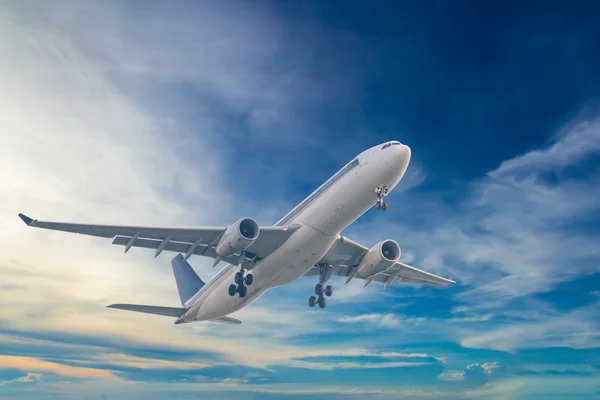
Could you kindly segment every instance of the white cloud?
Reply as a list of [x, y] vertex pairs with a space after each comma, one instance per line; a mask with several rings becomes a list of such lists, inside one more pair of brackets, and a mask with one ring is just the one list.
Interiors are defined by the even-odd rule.
[[465, 347], [488, 348], [511, 351], [521, 348], [533, 348], [566, 346], [574, 348], [582, 348], [597, 347], [600, 342], [600, 330], [597, 323], [600, 303], [595, 303], [569, 311], [516, 323], [511, 323], [492, 328], [488, 327], [478, 331], [464, 332], [465, 336], [460, 343]]
[[482, 364], [482, 368], [483, 367], [485, 372], [489, 375], [490, 375], [495, 371], [502, 367], [501, 366], [499, 362], [493, 362], [489, 363], [486, 363]]
[[298, 360], [294, 360], [286, 362], [286, 366], [316, 370], [356, 369], [375, 369], [396, 368], [417, 367], [429, 364], [425, 362], [409, 362], [405, 361], [385, 362], [370, 363], [368, 362], [352, 362], [350, 361], [340, 362], [310, 361]]
[[438, 376], [438, 380], [447, 381], [460, 381], [464, 380], [464, 371], [454, 370], [447, 370], [449, 371], [445, 371]]
[[23, 376], [10, 380], [4, 381], [0, 381], [0, 386], [9, 384], [18, 383], [29, 383], [37, 381], [39, 381], [42, 376], [42, 374], [36, 373], [28, 373], [24, 376]]
[[364, 315], [350, 316], [344, 316], [336, 318], [338, 321], [344, 323], [364, 323], [371, 324], [375, 326], [386, 328], [393, 328], [398, 326], [401, 321], [399, 317], [393, 314], [362, 314]]
[[[0, 273], [3, 279], [0, 295], [2, 326], [15, 330], [71, 334], [175, 348], [222, 352], [236, 363], [263, 366], [305, 354], [304, 346], [285, 344], [283, 338], [315, 330], [314, 326], [280, 311], [279, 305], [255, 305], [239, 314], [249, 318], [243, 329], [249, 336], [239, 338], [239, 327], [199, 325], [174, 327], [170, 319], [104, 309], [113, 301], [177, 306], [178, 301], [166, 254], [154, 260], [150, 252], [134, 249], [125, 255], [106, 240], [26, 228], [16, 215], [22, 211], [36, 218], [101, 223], [164, 225], [226, 224], [241, 210], [256, 209], [258, 219], [272, 217], [277, 208], [264, 203], [253, 205], [241, 198], [224, 174], [234, 149], [223, 137], [227, 132], [233, 140], [244, 141], [242, 133], [231, 130], [222, 117], [213, 115], [215, 101], [238, 114], [249, 114], [255, 127], [286, 120], [295, 105], [311, 99], [316, 92], [307, 89], [306, 79], [297, 76], [303, 67], [301, 61], [266, 74], [264, 67], [283, 46], [279, 33], [283, 26], [257, 11], [222, 5], [199, 5], [193, 17], [181, 10], [159, 5], [135, 16], [121, 3], [78, 3], [60, 9], [44, 4], [28, 7], [12, 2], [0, 12], [0, 74], [2, 78], [0, 132], [0, 207], [3, 211], [0, 220]], [[191, 105], [174, 94], [160, 91], [170, 84], [191, 86], [204, 98]], [[215, 273], [208, 261], [197, 258], [191, 261], [204, 278]], [[266, 348], [262, 335], [267, 328], [277, 333]], [[328, 314], [310, 315], [317, 326]], [[120, 363], [136, 363], [142, 360], [122, 359]], [[177, 13], [170, 20], [165, 13]]]
[[495, 170], [490, 172], [489, 176], [499, 179], [507, 179], [512, 181], [515, 176], [519, 176], [535, 174], [543, 171], [556, 170], [575, 164], [591, 154], [600, 153], [600, 120], [590, 119], [567, 127], [560, 133], [564, 136], [558, 138], [554, 144], [547, 148], [540, 150], [534, 150], [527, 153], [502, 162], [500, 166]]

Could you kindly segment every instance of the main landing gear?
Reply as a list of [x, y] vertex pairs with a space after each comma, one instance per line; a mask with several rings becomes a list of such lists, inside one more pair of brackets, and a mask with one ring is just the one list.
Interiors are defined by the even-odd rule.
[[326, 300], [325, 296], [330, 297], [333, 293], [333, 289], [331, 285], [327, 285], [324, 289], [322, 283], [320, 283], [315, 286], [315, 294], [319, 297], [311, 296], [309, 299], [309, 306], [314, 307], [318, 302], [319, 308], [326, 308]]
[[247, 295], [247, 286], [252, 285], [253, 281], [253, 275], [250, 273], [248, 273], [244, 276], [245, 269], [242, 269], [236, 273], [234, 277], [235, 284], [231, 284], [228, 291], [230, 296], [235, 296], [236, 293], [239, 293], [240, 297], [243, 298]]
[[376, 204], [376, 209], [379, 210], [386, 211], [387, 209], [387, 205], [384, 200], [384, 199], [388, 194], [388, 190], [387, 186], [379, 186], [375, 188], [375, 192], [378, 197], [378, 200]]
[[318, 266], [320, 275], [320, 279], [319, 283], [315, 287], [315, 294], [319, 297], [311, 296], [309, 299], [309, 306], [314, 307], [317, 303], [321, 309], [326, 307], [326, 301], [325, 296], [330, 297], [333, 293], [333, 289], [331, 285], [328, 285], [324, 287], [324, 283], [327, 281], [328, 277], [326, 273], [329, 268], [329, 266], [325, 264], [319, 264]]
[[234, 279], [235, 284], [230, 284], [228, 291], [229, 295], [233, 297], [237, 292], [239, 295], [242, 298], [246, 297], [247, 293], [247, 286], [251, 286], [253, 282], [253, 276], [251, 273], [247, 272], [245, 268], [240, 265], [240, 270], [235, 274]]

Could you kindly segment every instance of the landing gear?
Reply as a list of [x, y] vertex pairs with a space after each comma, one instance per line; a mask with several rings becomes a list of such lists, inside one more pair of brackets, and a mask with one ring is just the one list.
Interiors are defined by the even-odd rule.
[[326, 304], [326, 300], [325, 298], [321, 296], [318, 300], [319, 307], [322, 309], [325, 308]]
[[384, 199], [388, 194], [388, 190], [387, 186], [379, 186], [375, 188], [375, 192], [378, 198], [378, 200], [376, 204], [376, 209], [379, 210], [386, 211], [387, 209], [387, 205], [384, 200]]
[[320, 278], [319, 282], [315, 287], [314, 292], [316, 296], [311, 296], [309, 299], [309, 307], [314, 307], [317, 303], [320, 308], [325, 308], [326, 304], [325, 296], [330, 297], [333, 293], [333, 289], [331, 285], [324, 286], [325, 282], [332, 276], [333, 271], [328, 264], [318, 264], [317, 267], [319, 270], [319, 274]]
[[[253, 276], [250, 272], [246, 273], [246, 269], [240, 265], [240, 270], [234, 274], [234, 280], [235, 284], [230, 285], [228, 290], [229, 296], [235, 296], [236, 293], [239, 293], [240, 297], [243, 298], [247, 295], [247, 286], [251, 286], [253, 282]], [[241, 261], [244, 255], [242, 253]]]
[[234, 278], [234, 282], [239, 285], [243, 284], [244, 280], [244, 275], [243, 271], [240, 271], [236, 273]]
[[323, 285], [324, 284], [320, 283], [315, 286], [315, 293], [317, 296], [321, 296], [323, 292]]
[[233, 284], [232, 283], [229, 287], [228, 292], [230, 296], [234, 296], [236, 294], [237, 290], [237, 286]]
[[240, 297], [245, 297], [247, 293], [247, 286], [252, 285], [253, 281], [253, 275], [248, 272], [244, 278], [244, 271], [239, 271], [234, 275], [234, 280], [235, 284], [231, 284], [229, 287], [228, 292], [230, 296], [235, 296], [236, 293], [239, 293]]

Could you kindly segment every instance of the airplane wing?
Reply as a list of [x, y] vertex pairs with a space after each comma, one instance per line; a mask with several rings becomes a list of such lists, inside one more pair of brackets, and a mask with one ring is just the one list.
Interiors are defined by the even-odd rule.
[[[184, 253], [187, 259], [192, 254], [216, 258], [215, 246], [227, 227], [156, 227], [109, 225], [97, 225], [41, 221], [30, 218], [23, 214], [18, 215], [28, 226], [52, 230], [76, 233], [107, 238], [113, 238], [113, 244], [125, 246], [125, 253], [132, 247], [155, 249], [155, 256], [159, 255], [163, 250]], [[260, 235], [253, 244], [246, 249], [246, 258], [243, 262], [246, 268], [251, 268], [252, 264], [250, 258], [261, 259], [266, 257], [278, 248], [298, 229], [300, 225], [291, 225], [278, 227], [260, 227]], [[234, 255], [222, 258], [223, 261], [235, 264], [239, 263], [239, 255]]]
[[[319, 262], [330, 265], [325, 273], [326, 276], [336, 275], [351, 278], [361, 259], [368, 252], [368, 248], [341, 235], [326, 255]], [[435, 286], [445, 286], [456, 283], [455, 281], [441, 277], [425, 271], [420, 270], [404, 263], [398, 261], [390, 268], [365, 281], [365, 286], [374, 281], [379, 282], [384, 284], [384, 290], [396, 281], [408, 283]], [[320, 275], [319, 267], [315, 266], [304, 276], [315, 276]]]

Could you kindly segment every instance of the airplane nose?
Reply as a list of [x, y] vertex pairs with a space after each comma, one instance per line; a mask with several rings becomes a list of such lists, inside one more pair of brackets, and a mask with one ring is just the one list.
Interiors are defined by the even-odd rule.
[[409, 163], [411, 158], [411, 150], [409, 146], [405, 145], [398, 146], [393, 146], [395, 151], [394, 158], [395, 158], [395, 162], [399, 170], [403, 172], [407, 169]]

